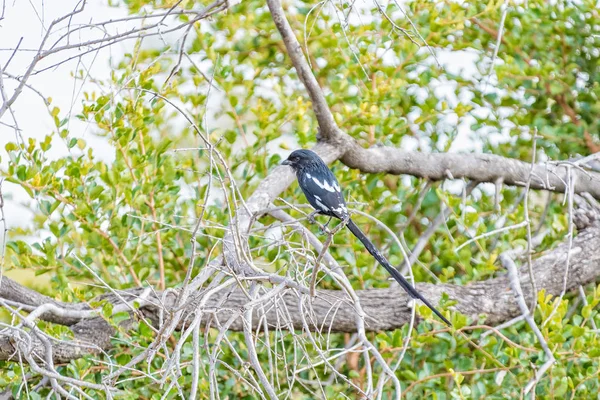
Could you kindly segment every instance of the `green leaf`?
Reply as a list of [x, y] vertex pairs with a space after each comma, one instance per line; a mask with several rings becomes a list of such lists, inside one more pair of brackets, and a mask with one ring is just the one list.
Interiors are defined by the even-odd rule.
[[17, 178], [21, 181], [26, 181], [27, 175], [27, 167], [24, 165], [20, 165], [19, 167], [18, 165], [16, 172]]

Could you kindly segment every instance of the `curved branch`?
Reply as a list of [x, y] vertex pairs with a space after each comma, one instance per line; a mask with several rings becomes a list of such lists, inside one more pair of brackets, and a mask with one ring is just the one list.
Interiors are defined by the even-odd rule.
[[[488, 154], [470, 155], [466, 164], [465, 155], [448, 153], [429, 154], [417, 152], [403, 152], [391, 147], [376, 147], [365, 150], [350, 136], [340, 131], [336, 124], [322, 91], [308, 64], [299, 44], [278, 0], [267, 0], [274, 21], [281, 35], [293, 64], [313, 103], [313, 107], [320, 129], [320, 139], [346, 150], [342, 152], [341, 161], [349, 167], [372, 173], [384, 172], [394, 174], [406, 174], [436, 180], [451, 178], [469, 178], [481, 182], [495, 182], [501, 177], [506, 184], [525, 186], [529, 179], [530, 164], [524, 162]], [[565, 192], [566, 185], [567, 166], [553, 165], [536, 165], [532, 173], [531, 188]], [[577, 179], [576, 193], [588, 192], [600, 200], [600, 174], [588, 173], [578, 169], [574, 169]]]
[[[308, 63], [300, 45], [285, 15], [279, 0], [268, 0], [267, 2], [276, 26], [281, 35], [293, 64], [313, 104], [313, 108], [320, 128], [319, 140], [330, 144], [339, 150], [339, 156], [326, 162], [332, 161], [338, 158], [346, 165], [366, 173], [375, 173], [406, 174], [436, 180], [466, 178], [481, 182], [497, 182], [500, 178], [505, 184], [525, 187], [530, 180], [530, 188], [559, 192], [565, 192], [568, 180], [567, 178], [569, 167], [576, 182], [575, 193], [580, 194], [588, 191], [595, 199], [600, 199], [600, 174], [586, 171], [567, 164], [541, 164], [535, 165], [532, 172], [530, 163], [489, 154], [471, 154], [404, 152], [394, 147], [374, 147], [366, 149], [359, 145], [354, 138], [343, 132], [336, 125], [324, 95]], [[282, 190], [290, 184], [286, 183]]]
[[[310, 329], [331, 332], [356, 332], [355, 313], [351, 300], [342, 290], [318, 290], [316, 298], [312, 302], [292, 288], [288, 287], [270, 298], [264, 307], [256, 308], [252, 318], [254, 327], [262, 317], [269, 323], [302, 331], [306, 320], [299, 313], [299, 303], [312, 306]], [[486, 324], [498, 324], [520, 315], [520, 310], [512, 292], [507, 274], [495, 278], [466, 285], [417, 283], [416, 288], [436, 305], [444, 294], [457, 303], [452, 308], [461, 313], [475, 318], [486, 315]], [[395, 288], [356, 290], [365, 314], [365, 328], [369, 331], [381, 331], [397, 329], [410, 321], [411, 316], [410, 299], [400, 288]], [[588, 212], [579, 220], [581, 232], [573, 241], [570, 253], [570, 265], [567, 288], [571, 290], [596, 281], [600, 274], [600, 221]], [[56, 362], [63, 362], [112, 347], [110, 340], [115, 331], [113, 327], [101, 318], [81, 319], [70, 327], [76, 338], [71, 342], [53, 341], [53, 354]], [[233, 317], [229, 330], [243, 331], [243, 311], [250, 300], [241, 290], [235, 290], [224, 300], [217, 296], [205, 301], [203, 291], [196, 294], [186, 306], [186, 324], [192, 320], [199, 309], [204, 313], [211, 313], [221, 324]], [[563, 289], [564, 264], [570, 245], [566, 242], [554, 249], [547, 251], [534, 261], [533, 270], [538, 289], [552, 295], [559, 295]], [[174, 308], [177, 294], [174, 290], [165, 295], [159, 292], [139, 311], [155, 325], [159, 324], [162, 303], [162, 312]], [[40, 295], [4, 277], [0, 290], [3, 298], [19, 299], [26, 306], [39, 306]], [[13, 359], [16, 349], [9, 329], [0, 338], [0, 361]], [[526, 301], [530, 300], [534, 294], [531, 290], [527, 265], [519, 269], [520, 279]], [[144, 288], [136, 288], [126, 292], [120, 297], [129, 302], [141, 294]], [[45, 314], [42, 319], [61, 324], [67, 323], [53, 314]], [[74, 315], [82, 308], [81, 304], [59, 303], [67, 310], [75, 310]], [[43, 350], [41, 343], [33, 341], [30, 347], [35, 354], [42, 354]], [[117, 305], [122, 301], [109, 293], [101, 298]], [[288, 310], [289, 320], [281, 324], [280, 306]], [[125, 330], [134, 328], [134, 324], [130, 319], [121, 325]]]
[[[35, 308], [49, 304], [61, 309], [70, 310], [75, 312], [92, 310], [86, 303], [67, 303], [58, 301], [42, 294], [36, 291], [23, 286], [12, 280], [4, 276], [0, 278], [0, 299], [13, 303], [21, 305], [26, 305], [26, 311], [30, 311]], [[55, 315], [50, 319], [45, 319], [43, 314], [40, 319], [63, 325], [68, 326], [78, 323], [81, 319], [77, 313], [70, 315]]]

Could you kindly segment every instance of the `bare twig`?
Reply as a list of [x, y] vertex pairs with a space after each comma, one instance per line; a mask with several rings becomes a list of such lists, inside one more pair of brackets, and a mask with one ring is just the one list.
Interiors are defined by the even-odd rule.
[[545, 339], [536, 324], [525, 300], [519, 279], [519, 273], [513, 260], [506, 253], [500, 254], [500, 260], [502, 264], [507, 270], [509, 276], [511, 289], [512, 289], [522, 314], [538, 340], [547, 357], [547, 361], [543, 365], [535, 374], [535, 378], [528, 383], [524, 390], [526, 395], [541, 378], [542, 378], [546, 371], [555, 361], [554, 355], [550, 350]]
[[327, 232], [327, 238], [315, 262], [310, 282], [310, 295], [314, 298], [316, 293], [315, 289], [318, 273], [320, 266], [321, 262], [333, 240], [333, 236], [342, 228], [346, 225], [347, 221], [343, 221], [332, 230]]

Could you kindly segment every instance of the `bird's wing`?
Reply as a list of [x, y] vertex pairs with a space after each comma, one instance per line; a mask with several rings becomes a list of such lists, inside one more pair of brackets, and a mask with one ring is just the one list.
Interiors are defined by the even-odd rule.
[[341, 189], [334, 175], [327, 169], [327, 173], [304, 173], [299, 181], [300, 186], [309, 202], [315, 209], [326, 215], [332, 216], [343, 219], [348, 215], [348, 211], [346, 205]]

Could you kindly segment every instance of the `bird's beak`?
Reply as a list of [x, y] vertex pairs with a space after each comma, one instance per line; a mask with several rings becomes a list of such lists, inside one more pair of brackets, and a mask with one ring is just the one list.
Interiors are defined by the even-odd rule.
[[282, 164], [283, 165], [285, 165], [290, 166], [291, 164], [291, 162], [287, 159], [283, 161]]

